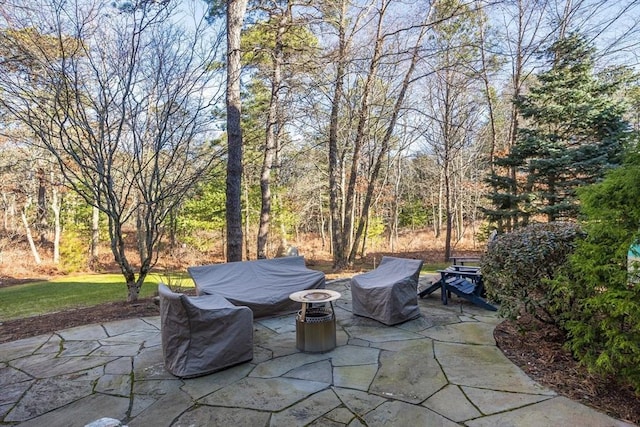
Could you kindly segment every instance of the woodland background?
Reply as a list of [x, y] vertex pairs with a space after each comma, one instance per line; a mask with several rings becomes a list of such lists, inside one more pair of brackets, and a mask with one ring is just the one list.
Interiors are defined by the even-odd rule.
[[[346, 269], [373, 249], [400, 253], [419, 241], [441, 244], [443, 261], [458, 249], [481, 250], [491, 230], [509, 231], [530, 222], [577, 218], [575, 189], [596, 181], [620, 161], [620, 153], [633, 140], [639, 124], [640, 96], [637, 79], [638, 3], [634, 1], [562, 0], [530, 1], [247, 1], [221, 2], [166, 1], [78, 2], [44, 0], [30, 3], [3, 1], [0, 52], [0, 159], [1, 261], [6, 267], [12, 249], [28, 243], [31, 268], [46, 264], [61, 272], [100, 267], [100, 245], [106, 242], [129, 285], [140, 283], [160, 259], [229, 259], [240, 246], [242, 259], [276, 256], [292, 243], [309, 258], [329, 252], [335, 269]], [[233, 22], [241, 24], [240, 50], [230, 49]], [[240, 61], [240, 75], [231, 75], [234, 61]]]

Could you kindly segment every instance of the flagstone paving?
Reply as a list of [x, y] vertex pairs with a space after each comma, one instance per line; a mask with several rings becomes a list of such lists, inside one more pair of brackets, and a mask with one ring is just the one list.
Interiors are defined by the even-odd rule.
[[[0, 425], [63, 427], [82, 426], [104, 417], [116, 419], [128, 426], [349, 426], [555, 426], [574, 425], [599, 427], [629, 425], [561, 396], [535, 382], [505, 357], [494, 343], [493, 328], [501, 321], [495, 314], [453, 298], [448, 306], [442, 306], [437, 293], [419, 302], [423, 317], [392, 327], [352, 314], [349, 279], [328, 282], [327, 287], [341, 292], [342, 298], [335, 302], [337, 325], [337, 347], [330, 352], [319, 354], [302, 353], [296, 349], [295, 315], [255, 320], [254, 325], [254, 357], [252, 361], [207, 376], [184, 380], [172, 376], [163, 367], [159, 318], [155, 317], [84, 326], [0, 345]], [[421, 286], [426, 285], [431, 278], [422, 277]]]

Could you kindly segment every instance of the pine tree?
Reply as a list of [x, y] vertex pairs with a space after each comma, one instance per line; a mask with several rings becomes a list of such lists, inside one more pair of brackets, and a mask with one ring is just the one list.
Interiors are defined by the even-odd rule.
[[[498, 166], [515, 166], [518, 172], [515, 184], [510, 177], [490, 177], [496, 188], [505, 190], [501, 193], [492, 195], [496, 209], [488, 213], [491, 220], [497, 221], [506, 215], [515, 216], [518, 224], [527, 224], [531, 217], [545, 216], [548, 221], [576, 218], [578, 214], [576, 189], [600, 180], [606, 171], [619, 164], [622, 147], [629, 134], [629, 125], [623, 118], [624, 107], [612, 96], [616, 89], [616, 83], [599, 79], [594, 73], [594, 50], [580, 34], [572, 34], [552, 44], [545, 53], [551, 65], [549, 70], [537, 75], [537, 84], [531, 88], [529, 93], [515, 100], [518, 111], [525, 120], [524, 126], [519, 129], [517, 141], [510, 153], [495, 160]], [[513, 188], [518, 190], [514, 195]]]

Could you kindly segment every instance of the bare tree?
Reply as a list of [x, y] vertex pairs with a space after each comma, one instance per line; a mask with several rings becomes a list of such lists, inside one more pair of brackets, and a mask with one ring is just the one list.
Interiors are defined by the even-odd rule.
[[[417, 9], [399, 12], [392, 1], [384, 0], [354, 4], [344, 1], [324, 2], [322, 8], [323, 16], [332, 31], [331, 43], [326, 46], [328, 54], [324, 59], [332, 62], [332, 81], [327, 83], [324, 95], [329, 101], [328, 148], [328, 166], [333, 259], [334, 269], [344, 268], [353, 262], [365, 232], [370, 208], [374, 198], [381, 166], [395, 139], [395, 124], [402, 110], [406, 91], [416, 81], [412, 77], [413, 67], [412, 63], [420, 58], [420, 41], [429, 12], [422, 4], [412, 4]], [[377, 139], [381, 144], [374, 157], [368, 157], [365, 151]]]
[[[7, 38], [14, 50], [28, 57], [33, 65], [16, 69], [3, 66], [0, 89], [4, 93], [0, 103], [19, 122], [29, 127], [35, 136], [34, 144], [52, 154], [66, 183], [89, 204], [97, 207], [107, 218], [112, 253], [126, 280], [128, 301], [135, 301], [146, 276], [157, 261], [159, 242], [163, 235], [163, 224], [168, 214], [184, 197], [217, 157], [216, 148], [209, 144], [213, 132], [211, 109], [221, 89], [209, 65], [216, 59], [220, 37], [208, 31], [201, 14], [192, 16], [192, 29], [178, 24], [189, 19], [183, 2], [171, 1], [158, 2], [141, 0], [118, 3], [96, 1], [68, 2], [44, 0], [30, 3], [30, 9], [3, 7], [3, 25], [16, 36]], [[133, 246], [126, 239], [126, 227], [137, 227], [139, 239]], [[44, 39], [56, 41], [57, 51], [54, 57], [43, 47]], [[135, 250], [138, 259], [135, 263], [129, 260], [131, 250]]]

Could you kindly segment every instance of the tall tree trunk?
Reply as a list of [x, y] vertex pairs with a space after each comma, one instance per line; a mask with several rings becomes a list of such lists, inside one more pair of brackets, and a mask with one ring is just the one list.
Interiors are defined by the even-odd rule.
[[21, 213], [21, 217], [25, 231], [26, 235], [31, 251], [34, 258], [34, 262], [38, 265], [40, 265], [42, 261], [35, 244], [29, 223], [27, 217], [26, 212], [30, 204], [31, 204], [29, 200], [24, 207]]
[[41, 243], [45, 243], [47, 239], [46, 233], [48, 228], [46, 194], [46, 180], [44, 168], [38, 168], [37, 172], [38, 188], [37, 214], [36, 227], [36, 231], [39, 235], [39, 239]]
[[[348, 232], [347, 248], [350, 248], [346, 264], [351, 266], [354, 261], [358, 246], [358, 233], [354, 236], [353, 232], [355, 220], [355, 209], [356, 187], [359, 171], [361, 152], [367, 136], [368, 131], [367, 127], [370, 105], [370, 98], [374, 82], [376, 81], [384, 43], [384, 38], [382, 37], [383, 21], [385, 14], [387, 3], [383, 1], [383, 5], [378, 13], [378, 20], [376, 28], [376, 39], [369, 69], [362, 92], [361, 99], [361, 104], [358, 113], [358, 121], [353, 149], [349, 180], [347, 186], [345, 207], [346, 213], [344, 221], [344, 230], [343, 234]], [[364, 226], [358, 225], [360, 236]], [[368, 215], [368, 207], [365, 207]]]
[[90, 264], [92, 267], [97, 265], [98, 258], [99, 252], [99, 217], [100, 211], [96, 206], [92, 206], [92, 232], [91, 236], [90, 259]]
[[442, 221], [444, 209], [443, 207], [444, 203], [444, 171], [441, 171], [438, 182], [438, 192], [437, 213], [436, 220], [435, 218], [436, 224], [436, 232], [435, 237], [438, 238], [442, 235], [441, 234], [443, 223], [443, 219]]
[[226, 213], [227, 235], [227, 262], [242, 261], [243, 234], [242, 225], [241, 199], [242, 191], [241, 186], [243, 163], [243, 145], [241, 123], [241, 104], [240, 87], [241, 59], [240, 42], [242, 25], [247, 5], [247, 0], [229, 0], [227, 4], [227, 91], [226, 96], [227, 118], [227, 137], [228, 153], [226, 187]]
[[329, 135], [329, 185], [332, 245], [333, 263], [333, 270], [339, 270], [346, 267], [345, 247], [342, 233], [343, 229], [342, 212], [343, 206], [340, 194], [340, 184], [342, 173], [342, 167], [339, 161], [338, 138], [338, 133], [340, 105], [346, 73], [346, 60], [345, 56], [347, 51], [346, 28], [347, 19], [346, 12], [347, 2], [343, 0], [341, 6], [338, 26], [339, 38], [339, 50], [336, 62], [336, 73], [330, 118]]
[[58, 190], [54, 184], [52, 191], [52, 201], [51, 206], [54, 216], [54, 237], [53, 242], [54, 246], [53, 257], [53, 262], [57, 265], [60, 261], [60, 249], [61, 227], [60, 215], [61, 209], [61, 203]]
[[277, 136], [279, 133], [276, 129], [279, 123], [279, 93], [281, 89], [282, 79], [282, 70], [284, 49], [283, 48], [283, 38], [289, 21], [291, 10], [288, 2], [286, 11], [280, 18], [278, 25], [273, 56], [273, 76], [271, 84], [271, 97], [268, 112], [265, 145], [265, 150], [261, 174], [260, 186], [261, 190], [261, 209], [260, 220], [257, 239], [257, 259], [267, 258], [266, 248], [267, 244], [270, 224], [271, 202], [271, 172], [276, 154], [277, 150]]
[[444, 261], [447, 262], [451, 257], [451, 250], [452, 228], [452, 210], [451, 201], [450, 186], [448, 168], [449, 167], [445, 166], [444, 181], [444, 188], [445, 210], [445, 242]]
[[244, 223], [245, 231], [244, 229], [245, 249], [245, 259], [247, 260], [251, 259], [249, 239], [250, 233], [250, 218], [251, 206], [249, 194], [249, 180], [245, 175], [244, 180], [244, 196], [245, 202], [244, 219]]

